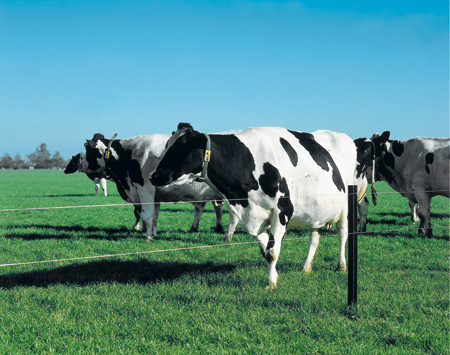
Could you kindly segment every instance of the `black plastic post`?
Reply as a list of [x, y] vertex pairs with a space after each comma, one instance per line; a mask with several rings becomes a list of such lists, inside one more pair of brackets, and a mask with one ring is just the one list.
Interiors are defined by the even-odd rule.
[[348, 306], [356, 305], [357, 301], [357, 185], [349, 185], [348, 188], [348, 264]]

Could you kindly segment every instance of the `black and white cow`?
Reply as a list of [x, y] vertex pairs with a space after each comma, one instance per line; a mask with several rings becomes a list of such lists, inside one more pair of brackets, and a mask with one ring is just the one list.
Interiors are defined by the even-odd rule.
[[370, 139], [364, 138], [361, 138], [354, 140], [357, 152], [357, 164], [355, 173], [358, 196], [359, 228], [359, 232], [366, 232], [367, 217], [369, 202], [365, 194], [370, 182], [372, 185], [372, 201], [375, 206], [377, 203], [377, 195], [373, 169], [375, 156], [375, 148], [373, 143]]
[[375, 158], [376, 180], [384, 180], [395, 190], [408, 199], [412, 213], [417, 205], [417, 214], [420, 220], [419, 234], [432, 235], [430, 216], [430, 201], [435, 196], [441, 196], [450, 197], [449, 188], [450, 138], [431, 138], [419, 137], [406, 140], [389, 140], [390, 132], [385, 130], [381, 135], [376, 133], [371, 138], [375, 146]]
[[[94, 182], [95, 186], [95, 192], [97, 197], [99, 195], [100, 187], [100, 185], [104, 193], [104, 196], [107, 196], [107, 181], [106, 183], [107, 178], [106, 174], [99, 175], [95, 174], [86, 174], [88, 178], [92, 180]], [[64, 171], [65, 174], [71, 174], [77, 172], [81, 161], [81, 155], [80, 153], [72, 157]]]
[[281, 243], [287, 227], [309, 230], [309, 245], [307, 258], [303, 268], [304, 272], [311, 272], [313, 258], [319, 242], [319, 228], [337, 222], [340, 246], [338, 270], [346, 270], [345, 247], [348, 231], [348, 213], [347, 186], [355, 182], [356, 148], [354, 142], [345, 134], [326, 131], [310, 133], [291, 131], [283, 128], [267, 127], [265, 128], [250, 128], [245, 131], [228, 135], [210, 135], [188, 130], [169, 147], [150, 179], [153, 185], [162, 186], [174, 183], [187, 183], [200, 178], [223, 196], [232, 215], [240, 219], [241, 224], [246, 231], [257, 238], [260, 249], [268, 265], [267, 283], [269, 288], [276, 286], [278, 276], [276, 266], [280, 251]]
[[[99, 183], [101, 181], [103, 191], [105, 196], [107, 196], [107, 189], [106, 180], [111, 178], [106, 175], [106, 171], [99, 174], [95, 173], [86, 173], [87, 177], [95, 182], [95, 189], [97, 196], [100, 188]], [[71, 174], [79, 171], [81, 164], [82, 158], [81, 154], [76, 154], [78, 155], [73, 156], [63, 172], [66, 174]], [[134, 211], [135, 221], [133, 225], [132, 229], [136, 231], [140, 230], [140, 217], [141, 205], [134, 205]], [[121, 187], [117, 184], [118, 191], [121, 197], [127, 202], [131, 203], [131, 201]]]
[[[148, 176], [156, 167], [160, 160], [161, 154], [164, 150], [170, 135], [155, 134], [139, 136], [128, 139], [118, 140], [109, 140], [100, 138], [86, 141], [85, 146], [86, 152], [81, 161], [79, 168], [80, 172], [99, 174], [106, 172], [116, 184], [121, 197], [135, 205], [143, 224], [143, 228], [146, 232], [147, 239], [152, 240], [156, 235], [156, 227], [161, 202], [198, 201], [193, 203], [195, 210], [195, 215], [190, 231], [197, 231], [203, 209], [207, 201], [221, 200], [221, 196], [204, 184], [196, 183], [180, 186], [173, 186], [166, 188], [157, 188], [150, 183]], [[223, 233], [222, 220], [222, 203], [213, 203], [216, 216], [216, 225], [215, 230], [219, 233]]]

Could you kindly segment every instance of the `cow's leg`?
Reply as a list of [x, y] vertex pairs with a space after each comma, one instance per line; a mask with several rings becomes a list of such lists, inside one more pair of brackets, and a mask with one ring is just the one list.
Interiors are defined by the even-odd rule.
[[[267, 289], [272, 289], [276, 287], [278, 276], [276, 269], [276, 265], [280, 252], [282, 240], [286, 229], [286, 227], [273, 218], [272, 221], [272, 225], [270, 229], [270, 233], [268, 242], [266, 248], [265, 253], [265, 257], [267, 264], [268, 269], [267, 284]], [[278, 217], [275, 218], [278, 219]]]
[[99, 194], [100, 187], [99, 180], [98, 178], [94, 178], [95, 189], [96, 195], [97, 197]]
[[100, 180], [101, 182], [102, 189], [104, 193], [104, 196], [107, 196], [107, 183], [105, 178], [103, 178]]
[[265, 257], [265, 254], [267, 246], [269, 241], [269, 237], [267, 233], [265, 232], [256, 236], [256, 238], [258, 241], [260, 250], [263, 257]]
[[345, 253], [345, 248], [348, 236], [348, 224], [347, 213], [344, 211], [341, 218], [337, 223], [337, 227], [339, 242], [339, 252], [338, 261], [336, 269], [336, 271], [346, 271], [347, 269]]
[[154, 237], [156, 237], [157, 233], [157, 223], [159, 216], [160, 209], [160, 205], [159, 203], [155, 203], [154, 208], [153, 218], [152, 225], [152, 230], [151, 235]]
[[308, 231], [309, 237], [309, 241], [308, 252], [306, 260], [303, 267], [303, 272], [307, 273], [311, 273], [312, 271], [312, 264], [315, 253], [318, 246], [320, 237], [318, 231], [318, 229], [311, 229], [309, 230]]
[[[229, 222], [227, 230], [223, 238], [223, 241], [226, 242], [231, 242], [236, 228], [239, 221], [239, 218], [236, 216], [230, 211], [229, 212]], [[267, 241], [266, 240], [266, 244], [264, 245], [267, 245]], [[264, 247], [263, 251], [264, 249], [265, 251], [265, 246]]]
[[225, 232], [224, 231], [222, 223], [223, 205], [223, 201], [212, 201], [216, 217], [216, 221], [215, 232], [218, 233], [222, 234]]
[[367, 218], [367, 217], [369, 202], [366, 196], [364, 196], [364, 198], [360, 201], [358, 205], [359, 219], [359, 232], [366, 232]]
[[408, 198], [408, 202], [411, 210], [411, 221], [414, 223], [418, 221], [419, 219], [418, 214], [417, 216], [417, 211], [418, 205], [414, 202], [409, 199]]
[[197, 203], [193, 203], [194, 209], [194, 219], [191, 226], [189, 230], [189, 232], [197, 232], [198, 230], [199, 225], [200, 221], [206, 202], [195, 202]]
[[135, 221], [132, 228], [135, 231], [139, 231], [140, 229], [140, 223], [141, 206], [135, 205], [134, 207], [134, 211]]
[[[154, 228], [155, 215], [156, 205], [157, 204], [151, 203], [147, 203], [142, 205], [141, 215], [141, 219], [143, 227], [143, 231], [144, 229], [146, 233], [146, 238], [149, 240], [153, 240], [156, 235], [156, 227]], [[159, 203], [158, 206], [159, 208]]]
[[420, 235], [425, 234], [426, 237], [431, 237], [432, 233], [430, 215], [430, 199], [429, 195], [425, 192], [416, 193], [416, 199], [418, 203], [417, 213], [420, 220], [420, 223], [418, 233]]

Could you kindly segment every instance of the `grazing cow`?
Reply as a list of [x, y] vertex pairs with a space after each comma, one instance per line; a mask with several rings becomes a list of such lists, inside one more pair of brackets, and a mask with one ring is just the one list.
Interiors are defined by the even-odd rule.
[[390, 132], [386, 131], [381, 134], [374, 134], [371, 139], [375, 146], [375, 159], [376, 179], [385, 181], [395, 190], [408, 199], [412, 212], [417, 206], [417, 214], [420, 220], [419, 235], [424, 234], [428, 237], [432, 236], [432, 231], [430, 217], [430, 203], [432, 198], [438, 195], [450, 198], [449, 188], [450, 138], [431, 138], [419, 137], [407, 140], [389, 140]]
[[167, 150], [157, 168], [150, 177], [150, 181], [156, 186], [162, 186], [174, 183], [187, 183], [200, 178], [223, 196], [231, 213], [238, 218], [246, 231], [257, 238], [261, 252], [266, 260], [268, 268], [267, 284], [269, 289], [275, 287], [277, 282], [276, 264], [280, 253], [281, 243], [287, 227], [309, 230], [309, 243], [308, 254], [303, 268], [304, 272], [311, 272], [313, 259], [319, 240], [318, 228], [337, 222], [340, 246], [337, 270], [346, 270], [345, 247], [348, 231], [348, 213], [347, 186], [354, 183], [356, 164], [356, 148], [354, 142], [345, 134], [326, 131], [310, 133], [300, 132], [274, 127], [265, 128], [250, 128], [245, 131], [228, 135], [210, 135], [188, 130], [175, 141]]
[[[94, 182], [96, 195], [97, 197], [99, 194], [100, 188], [100, 184], [105, 196], [107, 196], [107, 185], [106, 181], [107, 177], [106, 175], [88, 174], [86, 174], [90, 180], [91, 179]], [[79, 165], [81, 161], [81, 154], [76, 154], [78, 155], [73, 156], [66, 167], [64, 171], [65, 174], [71, 174], [77, 172], [78, 170]]]
[[[173, 186], [169, 188], [155, 188], [148, 179], [149, 174], [154, 170], [159, 162], [161, 154], [164, 150], [170, 135], [150, 135], [138, 136], [133, 138], [120, 140], [108, 140], [101, 138], [89, 140], [85, 144], [86, 153], [82, 159], [79, 168], [81, 172], [100, 174], [106, 172], [116, 184], [121, 197], [137, 206], [139, 214], [143, 224], [143, 228], [146, 232], [147, 239], [152, 240], [156, 235], [156, 226], [161, 202], [198, 201], [194, 203], [195, 215], [190, 231], [197, 231], [201, 215], [207, 201], [221, 200], [221, 196], [204, 184], [194, 183], [183, 186]], [[223, 233], [222, 220], [222, 203], [213, 203], [216, 216], [216, 225], [215, 230], [219, 233]]]
[[369, 202], [365, 194], [368, 187], [369, 181], [372, 183], [372, 201], [375, 206], [377, 203], [377, 198], [375, 180], [373, 176], [374, 172], [373, 168], [375, 155], [375, 150], [373, 142], [370, 139], [362, 138], [354, 140], [357, 153], [357, 164], [355, 174], [358, 193], [357, 202], [358, 200], [359, 224], [359, 232], [366, 232], [367, 217]]

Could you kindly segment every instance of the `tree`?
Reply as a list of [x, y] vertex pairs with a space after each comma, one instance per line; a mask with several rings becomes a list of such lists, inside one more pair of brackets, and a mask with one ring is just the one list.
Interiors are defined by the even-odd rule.
[[31, 165], [38, 169], [46, 169], [50, 167], [50, 152], [49, 152], [45, 143], [42, 143], [36, 150], [34, 153], [30, 154], [27, 156], [31, 163]]
[[14, 169], [22, 169], [27, 167], [26, 163], [23, 160], [19, 154], [16, 154], [15, 158], [14, 156]]
[[3, 157], [0, 160], [0, 168], [7, 169], [15, 168], [14, 167], [14, 161], [12, 157], [7, 153], [5, 153]]
[[54, 168], [65, 168], [67, 164], [67, 161], [63, 158], [61, 156], [59, 152], [57, 150], [50, 161], [50, 166]]

